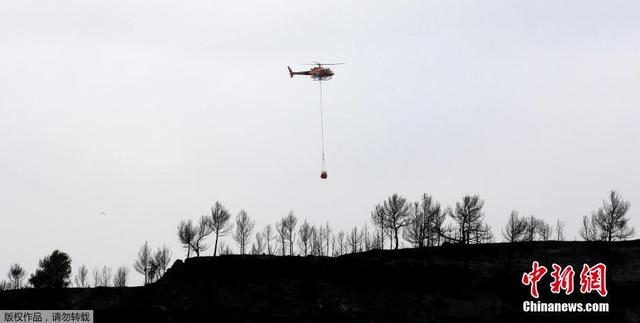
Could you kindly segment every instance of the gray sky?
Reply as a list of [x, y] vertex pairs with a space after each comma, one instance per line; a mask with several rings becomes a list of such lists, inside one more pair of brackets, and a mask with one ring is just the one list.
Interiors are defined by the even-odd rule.
[[[486, 219], [498, 237], [510, 211], [516, 208], [523, 215], [533, 214], [548, 221], [566, 220], [568, 238], [577, 237], [578, 221], [600, 205], [610, 189], [617, 189], [631, 204], [632, 225], [640, 226], [640, 154], [638, 147], [640, 112], [640, 1], [412, 1], [375, 2], [367, 1], [252, 1], [102, 1], [1, 1], [0, 11], [0, 274], [16, 261], [32, 273], [38, 260], [57, 247], [71, 255], [74, 266], [131, 265], [139, 247], [146, 239], [155, 247], [164, 243], [172, 247], [174, 259], [185, 257], [176, 240], [176, 226], [181, 219], [197, 218], [219, 199], [235, 214], [244, 207], [259, 226], [276, 221], [292, 209], [301, 218], [343, 229], [368, 222], [371, 207], [395, 191], [414, 201], [425, 191], [447, 206], [469, 193], [479, 193], [486, 202]], [[298, 70], [313, 60], [349, 63], [335, 68], [336, 76], [324, 85], [328, 180], [320, 181], [320, 133], [317, 83], [305, 77], [288, 78], [286, 65]]]

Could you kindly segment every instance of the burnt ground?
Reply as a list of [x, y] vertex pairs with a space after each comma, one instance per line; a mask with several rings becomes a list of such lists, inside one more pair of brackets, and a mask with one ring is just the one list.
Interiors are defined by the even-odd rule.
[[[94, 309], [96, 322], [194, 322], [198, 321], [237, 322], [471, 322], [640, 322], [640, 240], [622, 242], [531, 242], [510, 244], [456, 245], [420, 249], [378, 250], [332, 258], [323, 257], [231, 256], [191, 258], [184, 262], [178, 259], [159, 282], [143, 287], [105, 288], [30, 289], [0, 292], [0, 309], [49, 309]], [[608, 302], [610, 313], [525, 313], [522, 309], [523, 301], [530, 300], [529, 287], [521, 284], [522, 273], [531, 271], [532, 260], [537, 260], [551, 271], [551, 264], [572, 265], [575, 270], [575, 290], [571, 295], [551, 294], [549, 286], [551, 279], [549, 271], [539, 283], [540, 302]], [[595, 293], [580, 294], [580, 273], [583, 263], [593, 265], [599, 262], [606, 263], [608, 294], [605, 298]]]

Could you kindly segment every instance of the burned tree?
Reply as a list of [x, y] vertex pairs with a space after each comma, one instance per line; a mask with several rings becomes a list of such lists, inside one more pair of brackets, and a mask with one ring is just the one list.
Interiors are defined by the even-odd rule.
[[147, 241], [140, 248], [134, 263], [134, 268], [136, 271], [144, 276], [144, 285], [150, 283], [150, 275], [151, 265], [153, 257], [151, 249]]
[[298, 240], [300, 251], [301, 249], [303, 256], [307, 256], [310, 250], [310, 246], [311, 242], [312, 234], [313, 227], [305, 220], [302, 224], [298, 230], [298, 236], [299, 240]]
[[[194, 226], [193, 221], [190, 219], [186, 221], [181, 221], [178, 226], [178, 236], [179, 240], [183, 247], [183, 248], [187, 250], [187, 260], [190, 256], [190, 253], [194, 244], [196, 237], [198, 229]], [[208, 228], [208, 225], [205, 224], [205, 227]]]
[[113, 286], [116, 287], [126, 287], [128, 276], [129, 271], [127, 267], [126, 266], [122, 266], [117, 269], [117, 270], [114, 276], [113, 282]]
[[378, 231], [376, 235], [378, 239], [378, 244], [380, 247], [380, 249], [384, 249], [384, 243], [385, 227], [386, 229], [385, 222], [385, 215], [383, 207], [379, 204], [374, 207], [374, 209], [371, 213], [371, 221]]
[[555, 239], [558, 241], [564, 241], [565, 239], [565, 231], [564, 233], [565, 222], [558, 219], [555, 226]]
[[214, 252], [213, 256], [216, 256], [218, 245], [219, 238], [228, 235], [232, 230], [232, 226], [230, 222], [230, 213], [220, 202], [216, 201], [214, 205], [211, 208], [211, 216], [209, 219], [209, 223], [211, 230], [215, 235]]
[[9, 279], [10, 284], [13, 289], [20, 289], [22, 286], [22, 282], [26, 276], [26, 272], [18, 263], [11, 265], [9, 270], [7, 274], [7, 276]]
[[629, 225], [629, 217], [626, 215], [630, 207], [630, 203], [624, 200], [617, 192], [612, 190], [610, 193], [608, 200], [603, 201], [603, 206], [593, 213], [592, 216], [599, 231], [602, 232], [601, 236], [605, 241], [625, 240], [633, 236], [635, 231], [633, 227]]
[[78, 272], [75, 277], [75, 281], [76, 287], [84, 288], [89, 287], [88, 276], [89, 272], [86, 266], [84, 265], [83, 265], [78, 268]]
[[484, 205], [484, 201], [477, 195], [466, 195], [461, 202], [456, 202], [455, 210], [449, 213], [457, 225], [456, 229], [457, 233], [456, 237], [449, 238], [463, 244], [478, 243], [485, 242], [491, 238], [490, 228], [483, 222], [484, 214], [482, 211]]
[[507, 242], [516, 242], [524, 240], [525, 233], [527, 226], [527, 222], [524, 218], [520, 218], [517, 211], [513, 210], [510, 215], [506, 227], [503, 229], [502, 234], [504, 238]]
[[407, 217], [409, 213], [409, 206], [408, 206], [405, 198], [396, 193], [389, 197], [382, 205], [384, 214], [384, 218], [385, 228], [392, 232], [395, 243], [394, 249], [398, 250], [399, 244], [399, 231], [406, 225]]
[[251, 233], [254, 227], [254, 222], [250, 220], [246, 211], [242, 209], [238, 214], [236, 218], [236, 228], [234, 234], [232, 235], [233, 239], [237, 242], [241, 255], [244, 255], [246, 250]]
[[272, 255], [275, 251], [271, 244], [275, 237], [272, 227], [270, 224], [269, 224], [264, 227], [263, 232], [262, 234], [265, 242], [265, 247], [268, 255]]

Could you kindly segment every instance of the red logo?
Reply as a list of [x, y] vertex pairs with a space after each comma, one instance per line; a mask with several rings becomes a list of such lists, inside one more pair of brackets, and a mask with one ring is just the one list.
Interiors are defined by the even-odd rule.
[[[606, 285], [606, 265], [599, 263], [591, 267], [584, 263], [580, 276], [580, 292], [584, 294], [596, 291], [601, 297], [605, 297], [608, 293]], [[574, 289], [574, 281], [575, 271], [571, 265], [564, 267], [554, 263], [552, 266], [553, 270], [549, 275], [554, 279], [550, 284], [550, 289], [552, 293], [559, 294], [563, 289], [566, 295], [573, 293]], [[541, 265], [537, 261], [533, 261], [532, 266], [532, 271], [523, 273], [521, 281], [525, 286], [530, 284], [530, 293], [533, 298], [538, 298], [539, 296], [537, 284], [548, 271], [546, 267]]]
[[591, 267], [586, 264], [583, 265], [583, 269], [580, 275], [581, 293], [589, 293], [594, 289], [600, 296], [605, 297], [608, 293], [606, 286], [606, 265], [599, 263]]
[[537, 284], [540, 279], [546, 274], [547, 270], [545, 266], [539, 266], [539, 263], [535, 260], [532, 265], [532, 271], [529, 273], [524, 273], [521, 280], [524, 285], [531, 285], [530, 290], [531, 296], [538, 299], [538, 293]]
[[553, 271], [550, 273], [554, 280], [550, 285], [552, 293], [559, 294], [564, 289], [566, 296], [572, 293], [574, 289], [574, 277], [575, 273], [571, 265], [566, 266], [563, 270], [561, 266], [554, 263], [552, 265]]

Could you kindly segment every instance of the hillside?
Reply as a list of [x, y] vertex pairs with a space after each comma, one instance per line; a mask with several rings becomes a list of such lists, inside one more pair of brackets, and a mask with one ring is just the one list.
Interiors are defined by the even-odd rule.
[[[635, 322], [640, 321], [640, 240], [624, 242], [605, 243], [595, 242], [536, 242], [511, 244], [453, 245], [423, 249], [379, 250], [347, 255], [335, 258], [319, 257], [231, 256], [192, 258], [184, 262], [178, 259], [159, 282], [145, 287], [44, 290], [31, 289], [0, 292], [0, 309], [95, 309], [96, 322], [194, 322], [201, 318], [215, 318], [220, 322], [240, 321], [247, 322], [277, 321], [308, 322], [344, 321], [363, 322], [492, 322], [496, 321], [509, 322]], [[576, 272], [576, 289], [572, 295], [552, 295], [549, 290], [550, 272], [539, 284], [540, 300], [546, 302], [609, 302], [610, 313], [523, 313], [522, 302], [530, 299], [529, 288], [520, 282], [523, 272], [530, 272], [533, 259], [550, 268], [552, 263], [572, 265]], [[599, 262], [606, 263], [608, 295], [603, 298], [594, 293], [583, 295], [579, 292], [580, 271], [584, 262], [591, 265]]]

